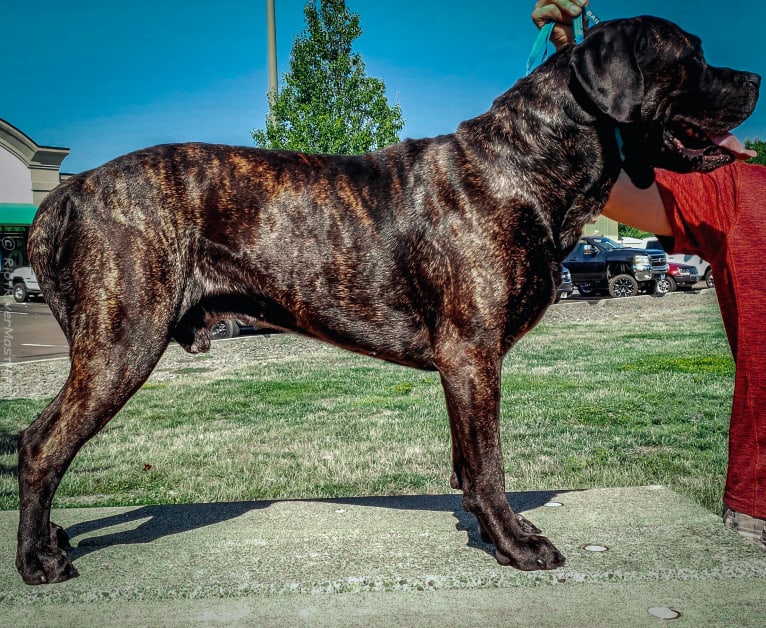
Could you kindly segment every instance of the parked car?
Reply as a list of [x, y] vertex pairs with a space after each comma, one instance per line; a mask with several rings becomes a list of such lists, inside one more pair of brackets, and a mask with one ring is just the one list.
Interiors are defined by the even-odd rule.
[[21, 303], [27, 301], [30, 296], [38, 296], [41, 294], [38, 282], [34, 272], [30, 266], [23, 266], [15, 269], [10, 275], [9, 280], [13, 296], [15, 301]]
[[256, 333], [261, 334], [268, 334], [279, 333], [275, 329], [259, 327], [255, 327], [247, 323], [237, 319], [223, 319], [211, 328], [211, 338], [214, 340], [234, 338], [237, 337], [244, 332], [248, 334]]
[[583, 236], [564, 262], [571, 273], [573, 283], [584, 296], [608, 292], [613, 297], [636, 296], [639, 292], [650, 293], [665, 293], [668, 284], [664, 280], [668, 269], [667, 258], [665, 251], [623, 247], [606, 236]]
[[230, 319], [223, 319], [213, 326], [210, 331], [212, 339], [216, 340], [219, 339], [227, 339], [236, 337], [240, 335], [241, 329], [244, 325], [241, 321]]
[[563, 299], [567, 299], [572, 295], [574, 287], [569, 269], [565, 266], [562, 266], [561, 271], [561, 282], [558, 287], [558, 290], [555, 302], [558, 302]]
[[665, 279], [659, 281], [665, 284], [661, 287], [661, 291], [666, 293], [678, 290], [691, 290], [700, 280], [697, 270], [695, 266], [673, 262], [668, 262], [668, 272]]
[[[704, 279], [707, 287], [712, 288], [714, 287], [713, 273], [709, 263], [696, 255], [680, 253], [681, 254], [668, 254], [668, 262], [674, 262], [694, 266], [700, 279]], [[660, 241], [656, 238], [644, 238], [638, 246], [648, 249], [659, 250], [664, 250]]]

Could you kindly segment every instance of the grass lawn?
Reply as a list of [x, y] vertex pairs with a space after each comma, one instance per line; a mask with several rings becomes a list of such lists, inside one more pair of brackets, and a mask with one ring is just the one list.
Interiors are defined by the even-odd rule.
[[[283, 334], [272, 338], [252, 337], [228, 343], [267, 343], [275, 358], [224, 370], [186, 368], [178, 377], [148, 382], [115, 419], [79, 453], [58, 491], [54, 506], [127, 505], [449, 492], [450, 464], [449, 426], [438, 376], [379, 362]], [[565, 303], [551, 309], [540, 324], [508, 354], [503, 369], [502, 431], [508, 491], [664, 484], [713, 511], [719, 511], [727, 457], [727, 432], [734, 371], [713, 292], [708, 290], [700, 294], [604, 301], [600, 305]], [[8, 399], [0, 401], [0, 509], [18, 507], [15, 443], [17, 435], [47, 404], [42, 399]]]

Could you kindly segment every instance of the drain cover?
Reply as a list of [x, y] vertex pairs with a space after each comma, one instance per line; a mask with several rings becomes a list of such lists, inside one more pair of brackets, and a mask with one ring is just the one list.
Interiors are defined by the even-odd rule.
[[665, 620], [671, 620], [680, 617], [680, 612], [668, 607], [653, 607], [648, 610], [649, 614], [657, 618]]

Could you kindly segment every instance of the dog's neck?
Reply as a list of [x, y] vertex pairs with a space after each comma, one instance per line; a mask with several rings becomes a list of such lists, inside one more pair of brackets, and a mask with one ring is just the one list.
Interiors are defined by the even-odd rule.
[[552, 236], [563, 258], [579, 237], [585, 224], [600, 213], [619, 174], [621, 160], [615, 134], [615, 127], [587, 110], [569, 89], [570, 75], [568, 54], [560, 53], [533, 74], [520, 80], [508, 91], [496, 99], [489, 111], [460, 125], [456, 137], [466, 150], [482, 153], [486, 180], [491, 181], [498, 203], [517, 203], [520, 195], [553, 227]]

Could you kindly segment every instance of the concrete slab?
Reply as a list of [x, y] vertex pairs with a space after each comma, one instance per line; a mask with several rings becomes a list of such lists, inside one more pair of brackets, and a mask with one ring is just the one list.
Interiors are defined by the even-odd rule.
[[[766, 553], [724, 528], [719, 518], [663, 487], [509, 494], [512, 505], [544, 530], [569, 560], [557, 571], [524, 573], [497, 565], [491, 547], [480, 541], [475, 519], [462, 511], [459, 495], [424, 496], [57, 510], [52, 519], [69, 530], [74, 549], [70, 552], [82, 576], [62, 584], [39, 587], [24, 586], [13, 567], [17, 513], [0, 511], [0, 625], [71, 626], [100, 625], [445, 625], [648, 625], [664, 621], [649, 614], [653, 607], [674, 609], [685, 624], [763, 626], [766, 615]], [[587, 551], [587, 544], [609, 548], [602, 552]]]

